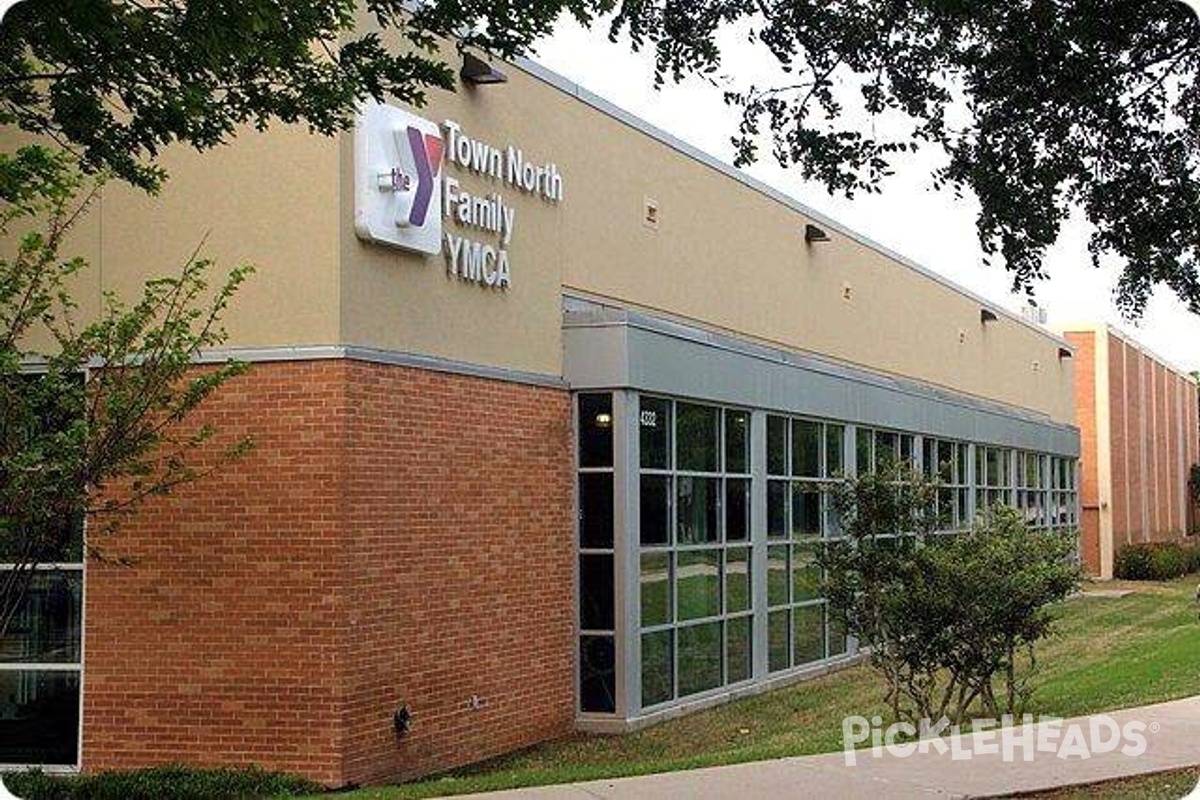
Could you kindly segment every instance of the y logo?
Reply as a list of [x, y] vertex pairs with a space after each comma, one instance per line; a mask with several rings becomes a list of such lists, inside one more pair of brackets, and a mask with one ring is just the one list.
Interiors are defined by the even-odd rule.
[[395, 135], [398, 150], [406, 145], [411, 151], [416, 170], [416, 191], [407, 223], [417, 227], [424, 226], [440, 171], [444, 147], [443, 140], [440, 135], [424, 134], [415, 127], [409, 126], [403, 133], [397, 129]]
[[440, 129], [436, 124], [396, 107], [372, 103], [364, 107], [358, 121], [355, 146], [356, 180], [356, 231], [361, 238], [423, 253], [436, 254], [442, 250], [441, 177], [444, 143]]

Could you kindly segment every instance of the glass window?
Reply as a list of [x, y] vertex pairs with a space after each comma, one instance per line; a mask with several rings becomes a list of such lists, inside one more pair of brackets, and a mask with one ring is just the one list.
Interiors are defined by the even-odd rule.
[[663, 546], [669, 544], [671, 477], [666, 475], [644, 475], [640, 476], [640, 541], [643, 546]]
[[767, 587], [768, 591], [768, 605], [772, 607], [787, 604], [789, 600], [788, 588], [789, 574], [788, 545], [768, 547]]
[[875, 431], [875, 468], [882, 468], [889, 465], [895, 465], [899, 459], [899, 451], [896, 434], [888, 431]]
[[790, 615], [787, 609], [770, 612], [768, 616], [768, 667], [771, 672], [787, 669], [791, 664], [790, 639]]
[[582, 635], [580, 639], [580, 693], [581, 707], [584, 712], [611, 713], [615, 711], [615, 687], [616, 681], [615, 670], [616, 662], [613, 636]]
[[792, 475], [800, 477], [821, 478], [821, 428], [820, 424], [803, 420], [793, 420], [792, 431]]
[[579, 399], [579, 462], [581, 467], [611, 467], [613, 463], [612, 426], [612, 394], [580, 394]]
[[685, 696], [718, 687], [722, 682], [722, 622], [712, 622], [682, 627], [677, 630], [679, 649], [678, 671], [680, 696]]
[[873, 439], [871, 431], [865, 428], [859, 427], [856, 434], [856, 450], [857, 470], [860, 475], [872, 472], [875, 467], [873, 456]]
[[614, 509], [613, 486], [613, 472], [584, 472], [579, 474], [580, 532], [580, 546], [585, 549], [611, 549], [613, 545], [613, 517]]
[[643, 468], [652, 469], [670, 469], [671, 404], [669, 400], [642, 396], [640, 400], [639, 425], [639, 437], [640, 463]]
[[725, 415], [725, 450], [726, 456], [725, 473], [747, 474], [750, 472], [749, 461], [749, 442], [750, 416], [749, 412], [738, 410], [726, 410]]
[[677, 402], [676, 409], [678, 415], [677, 428], [677, 446], [678, 469], [682, 471], [701, 472], [719, 472], [718, 446], [720, 418], [718, 408]]
[[731, 548], [726, 551], [725, 579], [726, 583], [726, 613], [734, 613], [749, 610], [751, 605], [752, 595], [751, 591], [750, 548]]
[[783, 476], [788, 474], [787, 460], [788, 456], [788, 421], [784, 418], [776, 416], [768, 416], [767, 423], [768, 474], [773, 475]]
[[792, 531], [793, 537], [819, 537], [821, 533], [821, 498], [819, 486], [811, 484], [795, 484], [792, 488]]
[[794, 630], [794, 664], [800, 665], [822, 660], [825, 656], [825, 631], [824, 604], [797, 607], [793, 612]]
[[833, 478], [838, 477], [844, 472], [843, 453], [845, 428], [839, 425], [825, 425], [826, 438], [825, 457], [825, 477]]
[[76, 671], [0, 671], [0, 745], [0, 764], [73, 765], [77, 763], [80, 704], [80, 673]]
[[726, 525], [725, 530], [726, 542], [748, 541], [750, 534], [750, 479], [726, 479], [725, 504], [725, 515]]
[[651, 627], [672, 622], [670, 567], [671, 554], [660, 552], [642, 553], [640, 560], [640, 585], [641, 623], [643, 627]]
[[735, 683], [749, 679], [752, 674], [752, 616], [743, 616], [731, 619], [726, 623], [727, 641], [726, 645], [727, 657], [727, 683]]
[[804, 545], [792, 545], [792, 602], [800, 602], [818, 599], [820, 595], [821, 572], [817, 564], [815, 545], [808, 544]]
[[[0, 643], [0, 663], [78, 663], [80, 659], [83, 575], [81, 570], [52, 570], [33, 573], [21, 604], [9, 625], [4, 639]], [[4, 718], [0, 705], [0, 720]], [[11, 573], [0, 573], [1, 578]], [[0, 721], [0, 731], [4, 723]]]
[[830, 658], [847, 653], [848, 648], [847, 635], [844, 626], [832, 618], [832, 615], [828, 613], [828, 608], [825, 616], [830, 617], [828, 624], [828, 635], [829, 639], [828, 648]]
[[718, 489], [720, 484], [719, 479], [680, 476], [676, 479], [678, 489], [677, 507], [678, 511], [677, 526], [677, 542], [682, 545], [690, 544], [716, 543], [719, 539], [718, 516], [719, 512]]
[[645, 707], [664, 702], [673, 698], [673, 630], [669, 629], [650, 633], [643, 634], [641, 640], [642, 679], [642, 705]]
[[788, 534], [787, 524], [789, 484], [784, 481], [768, 481], [768, 531], [768, 538], [786, 538]]
[[680, 550], [676, 555], [678, 616], [680, 621], [721, 615], [721, 550]]
[[609, 554], [581, 554], [580, 559], [580, 626], [582, 630], [607, 631], [614, 629], [613, 556]]

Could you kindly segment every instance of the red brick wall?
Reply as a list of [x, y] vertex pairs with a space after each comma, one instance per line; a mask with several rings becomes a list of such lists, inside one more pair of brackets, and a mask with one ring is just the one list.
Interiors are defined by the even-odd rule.
[[[346, 694], [344, 775], [348, 781], [364, 783], [406, 777], [468, 763], [569, 733], [574, 721], [573, 610], [574, 541], [570, 398], [567, 392], [385, 366], [353, 364], [347, 393], [353, 410], [348, 433], [347, 525], [354, 533], [346, 552], [348, 641], [344, 688]], [[392, 731], [392, 710], [405, 703], [412, 712], [412, 732], [398, 739]]]
[[[341, 361], [256, 364], [250, 374], [225, 387], [203, 410], [227, 437], [251, 435], [257, 446], [247, 458], [144, 508], [104, 544], [106, 555], [136, 559], [129, 569], [94, 561], [87, 567], [83, 767], [90, 771], [161, 763], [254, 764], [306, 775], [333, 786], [411, 776], [464, 763], [569, 732], [573, 718], [573, 540], [569, 394], [563, 391], [406, 368]], [[413, 711], [413, 731], [399, 740], [392, 732], [392, 711], [403, 702]], [[471, 695], [481, 698], [480, 710], [468, 710]]]
[[172, 762], [207, 764], [261, 764], [336, 784], [340, 778], [338, 729], [333, 723], [342, 699], [337, 681], [339, 615], [339, 453], [345, 421], [344, 365], [332, 361], [297, 364], [262, 364], [224, 388], [208, 403], [201, 416], [217, 425], [225, 437], [252, 435], [256, 447], [244, 460], [168, 497], [148, 503], [110, 539], [95, 539], [109, 556], [135, 559], [129, 569], [90, 561], [86, 579], [83, 766], [90, 771]]
[[1080, 480], [1080, 499], [1083, 510], [1080, 535], [1081, 557], [1086, 568], [1093, 573], [1098, 573], [1100, 568], [1099, 543], [1099, 492], [1097, 466], [1096, 347], [1094, 334], [1089, 332], [1069, 332], [1066, 337], [1076, 350], [1075, 381], [1076, 415], [1081, 437]]
[[1129, 501], [1130, 445], [1137, 429], [1129, 429], [1128, 411], [1125, 400], [1128, 391], [1125, 370], [1127, 354], [1125, 343], [1119, 338], [1110, 336], [1109, 347], [1109, 396], [1111, 457], [1113, 546], [1114, 550], [1127, 541], [1131, 527]]

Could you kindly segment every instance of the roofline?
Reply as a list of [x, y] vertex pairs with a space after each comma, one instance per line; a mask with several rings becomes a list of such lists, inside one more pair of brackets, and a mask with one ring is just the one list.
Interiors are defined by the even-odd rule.
[[1178, 376], [1188, 381], [1194, 381], [1192, 373], [1200, 370], [1200, 365], [1194, 370], [1190, 370], [1167, 358], [1144, 344], [1120, 326], [1107, 322], [1078, 322], [1070, 324], [1055, 326], [1064, 336], [1069, 333], [1099, 333], [1106, 332], [1113, 335]]
[[1058, 345], [1074, 351], [1073, 346], [1065, 339], [923, 265], [883, 245], [816, 210], [762, 181], [753, 177], [603, 98], [562, 75], [528, 58], [518, 57], [510, 63], [532, 77], [549, 85], [690, 158], [799, 213], [834, 230], [858, 243], [988, 309], [1037, 333]]

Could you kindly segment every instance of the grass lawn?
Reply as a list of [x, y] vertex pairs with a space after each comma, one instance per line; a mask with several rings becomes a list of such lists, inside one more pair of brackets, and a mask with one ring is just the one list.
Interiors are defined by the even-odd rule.
[[1197, 785], [1200, 780], [1200, 768], [1163, 772], [1139, 777], [1065, 788], [1050, 792], [1021, 796], [1023, 800], [1178, 800], [1188, 795]]
[[[841, 748], [841, 720], [848, 715], [885, 715], [880, 682], [870, 668], [863, 665], [751, 698], [736, 701], [625, 736], [611, 737], [576, 735], [442, 776], [402, 786], [369, 789], [345, 795], [353, 800], [411, 798], [641, 774], [833, 751]], [[1102, 589], [1131, 588], [1137, 593], [1121, 598], [1083, 597], [1065, 603], [1055, 637], [1041, 645], [1035, 697], [1030, 712], [1067, 717], [1163, 701], [1200, 694], [1200, 671], [1196, 667], [1196, 654], [1200, 652], [1200, 627], [1195, 599], [1196, 577], [1167, 584], [1104, 584]]]

